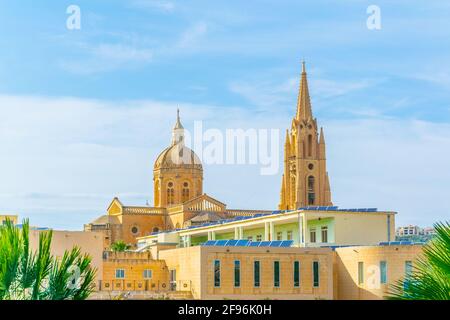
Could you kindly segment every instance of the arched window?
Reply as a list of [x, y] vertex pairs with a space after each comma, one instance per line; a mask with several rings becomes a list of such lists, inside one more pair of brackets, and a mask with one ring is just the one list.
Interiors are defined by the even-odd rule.
[[312, 134], [308, 135], [308, 156], [311, 157], [312, 155], [312, 135], [310, 135]]
[[184, 182], [183, 184], [182, 193], [182, 201], [183, 203], [189, 200], [190, 194], [189, 184], [188, 182]]
[[307, 184], [308, 182], [308, 205], [314, 205], [315, 203], [315, 180], [314, 176], [309, 176], [308, 179]]
[[169, 182], [167, 186], [167, 204], [169, 205], [173, 205], [175, 202], [175, 193], [174, 186], [173, 182]]

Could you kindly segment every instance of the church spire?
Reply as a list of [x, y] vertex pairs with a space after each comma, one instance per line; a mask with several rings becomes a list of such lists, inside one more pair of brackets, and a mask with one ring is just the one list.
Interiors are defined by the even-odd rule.
[[180, 111], [181, 110], [177, 109], [177, 119], [174, 127], [172, 133], [172, 144], [182, 143], [184, 140], [184, 128], [182, 124], [181, 125], [180, 115]]
[[177, 119], [176, 123], [174, 127], [175, 131], [177, 129], [184, 129], [184, 128], [181, 123], [180, 116], [180, 111], [178, 107], [177, 112]]
[[301, 79], [298, 97], [297, 107], [297, 111], [296, 120], [306, 120], [312, 117], [311, 105], [310, 101], [309, 90], [307, 80], [306, 66], [305, 61], [302, 61], [302, 68]]

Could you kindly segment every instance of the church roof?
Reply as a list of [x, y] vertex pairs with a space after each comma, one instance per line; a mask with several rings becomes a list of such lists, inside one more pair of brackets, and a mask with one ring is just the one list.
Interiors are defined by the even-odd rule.
[[90, 224], [94, 225], [98, 225], [115, 224], [120, 224], [120, 221], [118, 217], [116, 216], [107, 215], [103, 215], [101, 216], [90, 223]]
[[202, 170], [202, 166], [201, 162], [199, 158], [194, 151], [184, 145], [184, 144], [179, 143], [170, 146], [161, 152], [161, 153], [157, 158], [154, 165], [154, 169], [166, 168], [181, 167], [187, 167], [196, 168]]
[[202, 212], [200, 213], [188, 221], [190, 221], [194, 223], [200, 223], [218, 221], [224, 219], [216, 213], [212, 212]]

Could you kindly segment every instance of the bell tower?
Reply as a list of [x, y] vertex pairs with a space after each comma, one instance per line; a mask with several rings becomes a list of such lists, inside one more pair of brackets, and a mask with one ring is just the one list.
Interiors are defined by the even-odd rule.
[[286, 131], [286, 138], [284, 148], [284, 169], [282, 179], [279, 210], [291, 210], [307, 206], [332, 206], [330, 185], [326, 166], [325, 139], [323, 129], [318, 127], [317, 120], [313, 117], [306, 72], [305, 62], [302, 62], [302, 70], [297, 105], [297, 110], [296, 115], [292, 121], [291, 129]]

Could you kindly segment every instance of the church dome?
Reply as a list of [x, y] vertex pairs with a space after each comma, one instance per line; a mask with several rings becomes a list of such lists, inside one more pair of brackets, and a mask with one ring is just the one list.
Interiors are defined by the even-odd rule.
[[173, 129], [172, 140], [171, 145], [160, 153], [155, 162], [154, 167], [155, 170], [159, 169], [168, 168], [180, 168], [197, 169], [202, 170], [202, 165], [200, 159], [193, 150], [184, 145], [184, 128], [181, 123], [179, 114], [179, 110], [177, 113], [177, 120], [175, 125]]
[[189, 168], [202, 169], [202, 165], [200, 160], [193, 150], [192, 150], [181, 143], [177, 143], [179, 144], [172, 145], [165, 149], [157, 158], [154, 165], [154, 169], [169, 168], [180, 167], [185, 168]]

